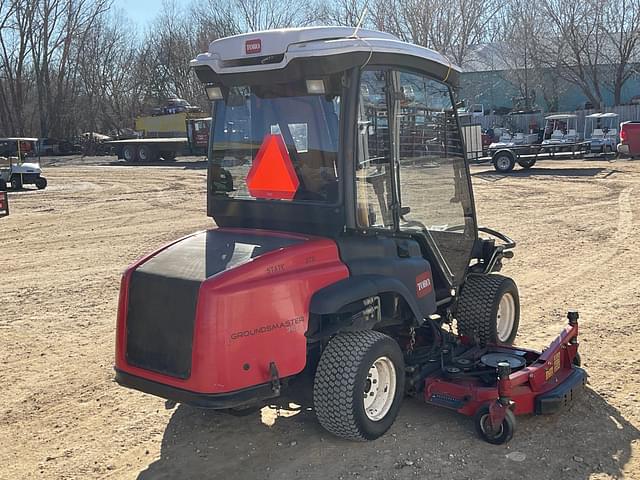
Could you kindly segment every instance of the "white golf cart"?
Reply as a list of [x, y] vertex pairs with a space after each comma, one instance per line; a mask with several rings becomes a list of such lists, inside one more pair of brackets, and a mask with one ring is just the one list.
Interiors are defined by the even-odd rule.
[[585, 140], [590, 140], [590, 147], [591, 153], [598, 153], [607, 154], [616, 152], [616, 148], [618, 141], [618, 132], [617, 128], [618, 120], [618, 115], [614, 113], [595, 113], [586, 116], [585, 121], [584, 136]]
[[42, 173], [39, 157], [31, 157], [30, 155], [34, 153], [37, 139], [33, 138], [0, 138], [0, 190], [5, 190], [9, 182], [14, 190], [20, 190], [25, 184], [33, 184], [40, 190], [46, 188], [47, 184], [46, 178], [41, 175]]
[[581, 139], [577, 131], [577, 116], [574, 114], [556, 114], [545, 117], [544, 139], [542, 143], [543, 146], [561, 146], [572, 145], [578, 143]]

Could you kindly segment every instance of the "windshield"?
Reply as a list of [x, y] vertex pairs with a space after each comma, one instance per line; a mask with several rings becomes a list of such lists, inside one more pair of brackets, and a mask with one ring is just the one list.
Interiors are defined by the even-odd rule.
[[214, 102], [214, 121], [212, 142], [210, 152], [210, 190], [216, 196], [249, 200], [290, 201], [333, 203], [338, 202], [338, 172], [339, 118], [341, 85], [340, 76], [273, 85], [222, 87], [221, 91], [223, 98]]

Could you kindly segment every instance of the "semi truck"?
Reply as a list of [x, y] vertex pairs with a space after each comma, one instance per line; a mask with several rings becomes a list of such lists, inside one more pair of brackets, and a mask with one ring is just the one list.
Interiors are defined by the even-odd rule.
[[135, 129], [140, 137], [116, 140], [105, 143], [111, 146], [119, 159], [123, 159], [129, 162], [150, 162], [162, 159], [170, 161], [181, 155], [206, 155], [211, 118], [198, 107], [189, 105], [185, 100], [172, 99], [165, 106], [154, 110], [150, 115], [143, 115], [136, 118], [135, 123]]

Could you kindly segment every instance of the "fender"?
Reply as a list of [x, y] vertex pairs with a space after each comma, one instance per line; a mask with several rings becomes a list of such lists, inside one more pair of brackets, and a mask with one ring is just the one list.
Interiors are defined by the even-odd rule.
[[362, 299], [378, 295], [382, 293], [395, 293], [402, 297], [407, 303], [420, 324], [425, 317], [436, 310], [434, 297], [433, 302], [433, 311], [422, 312], [415, 297], [402, 282], [395, 278], [373, 274], [366, 274], [346, 278], [321, 289], [313, 295], [310, 305], [310, 313], [318, 315], [326, 315], [336, 313], [344, 306]]

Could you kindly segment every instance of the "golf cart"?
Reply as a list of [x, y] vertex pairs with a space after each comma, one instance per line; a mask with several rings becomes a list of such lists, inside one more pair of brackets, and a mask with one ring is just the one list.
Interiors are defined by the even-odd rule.
[[561, 147], [569, 145], [573, 145], [580, 141], [577, 131], [577, 116], [574, 114], [556, 114], [545, 117], [544, 139], [542, 143], [543, 146], [554, 146]]
[[[116, 337], [116, 379], [121, 385], [190, 405], [239, 413], [313, 392], [312, 405], [321, 424], [337, 436], [355, 440], [371, 440], [383, 435], [394, 422], [405, 394], [473, 416], [480, 436], [491, 443], [507, 443], [515, 429], [515, 414], [551, 413], [570, 401], [583, 384], [585, 373], [574, 365], [577, 352], [577, 314], [544, 353], [512, 347], [519, 324], [519, 294], [513, 279], [497, 274], [516, 243], [503, 234], [477, 225], [471, 182], [452, 92], [461, 71], [435, 51], [402, 42], [390, 34], [342, 27], [319, 27], [250, 33], [217, 40], [191, 63], [213, 104], [207, 187], [207, 211], [218, 227], [178, 239], [137, 261], [122, 274]], [[232, 137], [227, 125], [243, 123], [243, 136]]]
[[35, 152], [35, 145], [38, 139], [32, 138], [0, 138], [0, 190], [6, 189], [9, 182], [14, 190], [20, 190], [26, 184], [33, 184], [40, 190], [46, 188], [47, 184], [46, 178], [41, 176], [42, 172], [40, 164], [39, 157], [32, 156]]
[[617, 129], [618, 121], [618, 115], [614, 113], [596, 113], [585, 116], [584, 140], [590, 140], [590, 149], [591, 153], [600, 153], [604, 154], [615, 153], [618, 140], [618, 133]]

